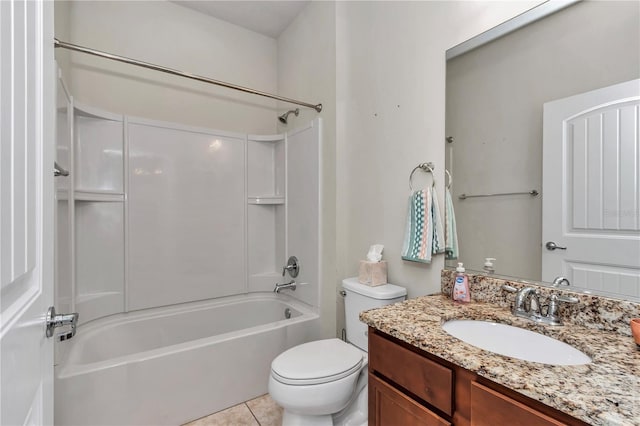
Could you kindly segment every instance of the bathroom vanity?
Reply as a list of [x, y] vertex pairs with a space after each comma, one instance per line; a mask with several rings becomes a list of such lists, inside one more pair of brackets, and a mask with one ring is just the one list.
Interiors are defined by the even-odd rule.
[[[622, 325], [628, 315], [638, 315], [639, 305], [625, 302], [616, 307], [611, 299], [597, 300], [592, 296], [579, 296], [580, 303], [565, 310], [564, 315], [573, 315], [575, 319], [585, 320], [594, 313], [603, 315], [590, 324], [565, 321], [564, 326], [546, 326], [513, 316], [509, 308], [510, 295], [502, 295], [499, 280], [490, 283], [471, 279], [478, 297], [493, 300], [466, 304], [453, 303], [445, 294], [419, 297], [397, 304], [361, 313], [360, 317], [369, 327], [369, 425], [585, 425], [640, 425], [640, 354], [627, 330]], [[565, 342], [589, 356], [592, 362], [582, 365], [550, 365], [504, 356], [475, 347], [448, 334], [441, 326], [452, 319], [484, 320], [524, 328]], [[443, 293], [446, 287], [443, 271]]]
[[489, 426], [513, 424], [534, 425], [585, 425], [582, 421], [518, 393], [476, 374], [370, 327], [369, 332], [369, 425], [384, 425], [401, 424], [406, 426], [415, 425], [485, 425]]

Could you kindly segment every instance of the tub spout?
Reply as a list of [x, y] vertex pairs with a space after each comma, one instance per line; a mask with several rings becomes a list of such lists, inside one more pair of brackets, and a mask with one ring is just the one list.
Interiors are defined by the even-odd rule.
[[286, 283], [276, 283], [275, 287], [273, 291], [278, 294], [282, 289], [289, 289], [295, 291], [296, 287], [296, 281], [292, 279], [290, 282]]

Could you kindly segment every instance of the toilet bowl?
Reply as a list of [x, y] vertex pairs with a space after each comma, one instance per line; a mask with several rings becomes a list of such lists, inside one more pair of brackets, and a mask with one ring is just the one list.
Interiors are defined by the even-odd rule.
[[356, 426], [367, 425], [367, 384], [368, 380], [367, 373], [368, 362], [367, 349], [367, 327], [356, 319], [360, 311], [404, 300], [407, 289], [389, 284], [376, 287], [371, 287], [358, 283], [356, 279], [345, 279], [342, 284], [346, 292], [345, 307], [347, 318], [347, 338], [353, 345], [336, 338], [315, 341], [296, 346], [280, 354], [272, 363], [268, 386], [270, 395], [274, 401], [284, 408], [283, 419], [283, 426], [329, 426], [333, 425]]
[[336, 338], [316, 341], [297, 346], [281, 354], [273, 361], [269, 385], [270, 394], [279, 404], [292, 413], [305, 414], [316, 416], [333, 414], [343, 409], [349, 402], [352, 396], [362, 369], [366, 367], [366, 354], [357, 348]]

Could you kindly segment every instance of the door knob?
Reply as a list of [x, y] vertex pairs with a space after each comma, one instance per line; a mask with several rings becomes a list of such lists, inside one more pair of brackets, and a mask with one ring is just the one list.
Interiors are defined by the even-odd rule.
[[552, 251], [558, 249], [565, 250], [568, 248], [559, 246], [554, 242], [552, 241], [548, 241], [545, 246], [547, 249], [548, 250]]
[[59, 336], [59, 340], [62, 341], [67, 340], [75, 336], [79, 315], [78, 313], [64, 314], [56, 314], [55, 308], [51, 305], [46, 315], [46, 337], [50, 338], [53, 336], [55, 328], [68, 325], [70, 326], [70, 331]]

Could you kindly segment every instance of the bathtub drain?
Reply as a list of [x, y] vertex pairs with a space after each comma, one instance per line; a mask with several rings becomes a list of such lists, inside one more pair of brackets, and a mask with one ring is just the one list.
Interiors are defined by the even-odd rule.
[[284, 312], [284, 315], [286, 319], [292, 318], [291, 317], [291, 310], [288, 308], [286, 308]]

